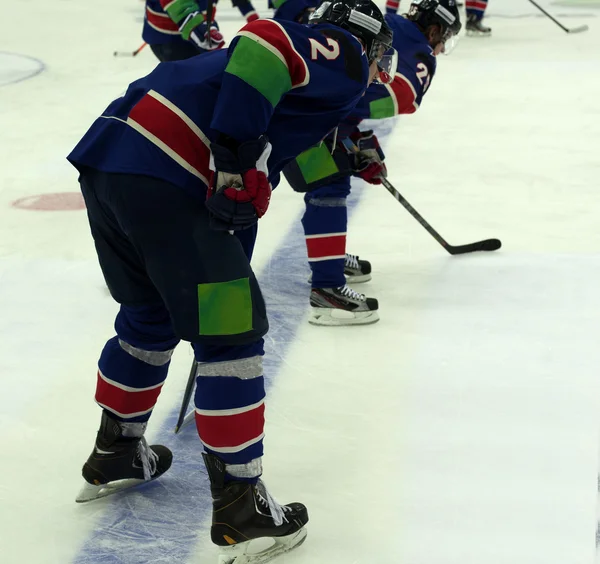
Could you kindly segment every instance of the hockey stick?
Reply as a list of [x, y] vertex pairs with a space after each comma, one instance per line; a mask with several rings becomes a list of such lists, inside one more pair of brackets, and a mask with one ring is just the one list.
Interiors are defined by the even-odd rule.
[[528, 1], [535, 6], [539, 10], [556, 24], [567, 33], [578, 33], [586, 31], [589, 29], [588, 25], [584, 25], [573, 28], [568, 28], [556, 19], [538, 4], [533, 0]]
[[205, 20], [208, 37], [209, 45], [211, 44], [211, 38], [210, 29], [213, 22], [213, 8], [214, 4], [213, 0], [208, 0], [207, 7], [206, 20]]
[[[384, 176], [379, 177], [384, 186], [397, 201], [402, 204], [405, 208], [451, 255], [462, 254], [478, 251], [493, 251], [501, 248], [501, 241], [497, 239], [488, 239], [464, 245], [454, 246], [449, 244], [416, 210], [396, 189]], [[354, 153], [358, 153], [359, 149], [350, 138], [344, 138], [341, 143], [349, 150]]]
[[394, 187], [386, 178], [381, 177], [382, 184], [398, 202], [402, 204], [405, 208], [426, 230], [441, 245], [452, 255], [463, 254], [478, 251], [495, 251], [501, 247], [501, 241], [498, 239], [488, 239], [468, 244], [455, 246], [448, 243], [414, 208]]
[[188, 409], [194, 387], [198, 365], [198, 361], [194, 360], [191, 367], [182, 402], [178, 418], [175, 429], [175, 433], [178, 433], [183, 426], [186, 418], [186, 414]]
[[132, 52], [116, 51], [112, 55], [116, 57], [119, 56], [127, 56], [134, 57], [138, 55], [144, 48], [147, 44], [145, 41], [140, 47]]

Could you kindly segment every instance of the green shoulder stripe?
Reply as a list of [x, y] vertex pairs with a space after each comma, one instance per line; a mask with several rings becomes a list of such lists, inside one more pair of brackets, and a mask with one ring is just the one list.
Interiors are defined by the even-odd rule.
[[238, 41], [229, 60], [225, 72], [236, 76], [254, 88], [261, 94], [275, 107], [279, 102], [282, 96], [292, 88], [292, 84], [288, 68], [279, 57], [258, 42], [242, 35]]
[[161, 2], [165, 11], [174, 22], [178, 24], [186, 17], [190, 14], [199, 10], [198, 3], [194, 0], [173, 0], [167, 3]]
[[396, 115], [394, 107], [394, 103], [391, 96], [384, 96], [386, 97], [370, 102], [370, 119], [380, 119], [384, 118], [393, 117]]

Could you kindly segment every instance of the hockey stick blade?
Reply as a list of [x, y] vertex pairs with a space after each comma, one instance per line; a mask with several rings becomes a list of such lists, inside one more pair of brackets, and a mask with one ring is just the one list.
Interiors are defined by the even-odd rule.
[[451, 255], [455, 255], [481, 251], [494, 251], [500, 249], [502, 245], [501, 240], [493, 238], [495, 239], [488, 239], [473, 243], [458, 246], [448, 245], [445, 247]]
[[134, 51], [126, 51], [128, 52], [120, 51], [115, 51], [113, 52], [113, 56], [118, 57], [134, 57], [138, 55], [144, 48], [147, 44], [145, 41], [139, 48]]
[[589, 30], [589, 26], [587, 25], [583, 25], [578, 27], [568, 29], [567, 32], [571, 34], [584, 32]]

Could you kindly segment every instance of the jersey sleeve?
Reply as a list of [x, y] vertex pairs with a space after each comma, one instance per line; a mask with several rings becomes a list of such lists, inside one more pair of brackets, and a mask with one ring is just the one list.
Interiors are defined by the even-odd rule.
[[266, 131], [275, 108], [286, 93], [292, 89], [308, 85], [310, 80], [310, 73], [307, 63], [298, 51], [284, 27], [277, 22], [265, 19], [252, 22], [243, 27], [234, 39], [229, 49], [228, 62], [223, 75], [219, 99], [214, 112], [211, 127], [241, 142], [255, 139]]
[[435, 72], [435, 62], [432, 55], [417, 55], [409, 64], [406, 60], [400, 60], [393, 82], [389, 85], [375, 84], [369, 87], [366, 96], [369, 108], [367, 118], [378, 119], [413, 113], [417, 111], [428, 88]]
[[163, 9], [175, 23], [179, 23], [192, 13], [200, 10], [197, 0], [160, 0], [160, 4]]
[[310, 8], [314, 8], [319, 4], [319, 0], [273, 0], [273, 5], [276, 10], [273, 16], [274, 19], [278, 20], [295, 21], [306, 10]]

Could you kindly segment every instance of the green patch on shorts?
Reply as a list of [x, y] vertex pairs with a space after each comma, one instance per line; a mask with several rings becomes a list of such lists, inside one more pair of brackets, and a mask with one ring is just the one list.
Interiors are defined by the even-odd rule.
[[236, 335], [252, 330], [252, 301], [250, 289], [250, 283], [248, 277], [236, 280], [216, 283], [198, 284], [199, 335]]

